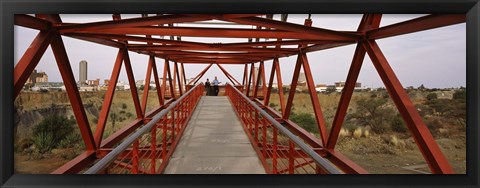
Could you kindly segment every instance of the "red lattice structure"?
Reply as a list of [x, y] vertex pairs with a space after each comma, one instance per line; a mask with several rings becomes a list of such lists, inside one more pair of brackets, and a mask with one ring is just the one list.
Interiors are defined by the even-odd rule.
[[[59, 15], [15, 15], [15, 25], [38, 30], [38, 34], [16, 66], [14, 74], [14, 98], [18, 96], [25, 83], [50, 44], [66, 89], [82, 137], [86, 147], [86, 151], [58, 169], [52, 174], [79, 173], [114, 151], [114, 146], [123, 144], [127, 148], [115, 155], [122, 158], [116, 158], [100, 173], [112, 173], [119, 169], [123, 173], [161, 173], [195, 107], [203, 91], [202, 84], [195, 85], [214, 63], [234, 85], [226, 85], [226, 92], [265, 168], [267, 173], [293, 173], [294, 169], [303, 168], [306, 173], [327, 173], [290, 141], [278, 141], [283, 137], [250, 102], [254, 103], [303, 141], [324, 159], [330, 162], [343, 173], [354, 174], [364, 174], [368, 172], [340, 153], [335, 148], [364, 58], [368, 54], [428, 165], [433, 174], [449, 174], [454, 172], [377, 44], [375, 40], [466, 22], [466, 15], [429, 15], [379, 28], [382, 14], [364, 14], [356, 31], [336, 31], [312, 26], [312, 19], [306, 19], [304, 25], [289, 23], [286, 15], [282, 15], [281, 20], [274, 20], [272, 14], [201, 14], [143, 15], [136, 18], [124, 19], [118, 14], [113, 14], [113, 20], [88, 23], [63, 23]], [[61, 35], [112, 47], [119, 48], [109, 83], [117, 83], [123, 62], [127, 74], [136, 112], [137, 119], [107, 138], [103, 136], [115, 89], [115, 84], [110, 84], [106, 93], [95, 133], [91, 131]], [[327, 128], [316, 92], [307, 54], [313, 52], [352, 44], [356, 47], [330, 132]], [[316, 137], [289, 120], [301, 68], [303, 69], [320, 136]], [[149, 56], [148, 68], [145, 80], [149, 83], [153, 73], [159, 104], [152, 111], [146, 112], [149, 85], [145, 85], [143, 97], [139, 100], [129, 55], [132, 51]], [[288, 98], [283, 95], [280, 58], [288, 56], [297, 56], [296, 62]], [[253, 29], [187, 27], [174, 27], [175, 23], [201, 22], [216, 20], [257, 27]], [[207, 43], [176, 40], [172, 37], [208, 37], [257, 39], [242, 43]], [[183, 68], [185, 64], [203, 64], [207, 65], [190, 83], [186, 83]], [[268, 106], [275, 74], [279, 92], [281, 112], [276, 111]], [[224, 68], [225, 64], [245, 64], [242, 84]], [[163, 79], [168, 77], [168, 89], [166, 78], [160, 84], [155, 58], [164, 59]], [[140, 135], [126, 145], [127, 138], [141, 128], [150, 134], [149, 140]], [[273, 60], [270, 78], [266, 79], [264, 61]], [[254, 66], [259, 63], [259, 75], [255, 79]], [[261, 38], [277, 39], [273, 41], [260, 42]], [[158, 36], [172, 36], [170, 39], [152, 38]], [[296, 44], [296, 48], [286, 47]], [[169, 62], [175, 63], [173, 69]]]

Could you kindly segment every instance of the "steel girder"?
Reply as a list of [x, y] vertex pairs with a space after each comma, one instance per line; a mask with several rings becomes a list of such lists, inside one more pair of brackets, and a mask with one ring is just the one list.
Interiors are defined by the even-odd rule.
[[[377, 44], [374, 40], [466, 22], [466, 15], [429, 15], [379, 28], [381, 15], [367, 14], [363, 17], [357, 31], [335, 31], [311, 26], [311, 20], [307, 20], [304, 25], [272, 20], [270, 14], [264, 19], [255, 14], [249, 15], [236, 14], [214, 15], [162, 15], [150, 16], [144, 15], [138, 18], [120, 19], [120, 15], [114, 15], [114, 20], [81, 24], [63, 23], [58, 15], [39, 15], [33, 16], [17, 14], [14, 21], [16, 25], [40, 31], [16, 66], [14, 75], [15, 97], [17, 97], [26, 81], [49, 45], [51, 46], [67, 90], [87, 151], [52, 173], [76, 173], [105, 153], [105, 148], [112, 147], [173, 101], [166, 101], [167, 79], [171, 98], [178, 98], [174, 85], [179, 84], [179, 95], [183, 94], [182, 88], [188, 83], [180, 81], [181, 75], [185, 81], [184, 64], [198, 63], [210, 64], [189, 83], [197, 83], [210, 67], [215, 63], [234, 84], [241, 85], [221, 64], [245, 64], [242, 84], [246, 91], [246, 95], [264, 105], [279, 121], [284, 123], [294, 132], [308, 143], [317, 148], [317, 151], [347, 173], [366, 173], [366, 171], [335, 150], [336, 143], [365, 54], [368, 54], [407, 125], [433, 173], [454, 173], [451, 167], [418, 114]], [[115, 84], [109, 85], [101, 111], [95, 134], [91, 132], [76, 85], [61, 35], [109, 46], [119, 49], [110, 80]], [[352, 44], [357, 45], [344, 89], [334, 119], [331, 131], [327, 134], [319, 102], [315, 95], [313, 79], [306, 53], [342, 46]], [[104, 140], [102, 136], [122, 62], [124, 62], [138, 118], [129, 125]], [[321, 137], [315, 138], [288, 119], [290, 114], [298, 78], [301, 67], [305, 69], [309, 91]], [[146, 81], [150, 81], [153, 72], [160, 106], [149, 112], [145, 112], [148, 90], [145, 90], [141, 104], [136, 89], [128, 51], [149, 55]], [[257, 38], [256, 42], [240, 43], [206, 43], [152, 38], [151, 35], [206, 37]], [[288, 99], [284, 102], [279, 58], [292, 55], [298, 55]], [[221, 20], [236, 23], [256, 26], [256, 29], [209, 28], [193, 27], [173, 27], [173, 23], [186, 23], [206, 20]], [[281, 114], [274, 112], [268, 105], [271, 93], [274, 76], [276, 76], [280, 94]], [[165, 59], [163, 74], [163, 83], [158, 83], [158, 75], [154, 57]], [[268, 87], [266, 85], [264, 61], [273, 60]], [[258, 90], [260, 80], [262, 80], [263, 101], [259, 101]], [[254, 75], [254, 64], [261, 61], [259, 75]], [[172, 76], [169, 61], [174, 61], [174, 72]], [[264, 41], [260, 42], [259, 38], [277, 39], [277, 41]], [[286, 48], [285, 45], [298, 45], [298, 48]], [[274, 172], [282, 172], [287, 169], [275, 169]], [[143, 42], [147, 44], [133, 44], [128, 42]], [[282, 150], [275, 147], [269, 152]], [[254, 118], [257, 114], [251, 114], [248, 118]], [[178, 62], [182, 68], [181, 73], [178, 68]], [[275, 154], [274, 159], [283, 156]], [[262, 121], [255, 124], [260, 127]], [[248, 64], [252, 65], [249, 73]], [[165, 147], [165, 143], [157, 147]]]

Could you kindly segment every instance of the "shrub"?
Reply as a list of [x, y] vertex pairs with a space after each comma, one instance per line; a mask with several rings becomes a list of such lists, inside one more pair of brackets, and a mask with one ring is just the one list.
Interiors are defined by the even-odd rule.
[[426, 120], [425, 124], [426, 124], [431, 133], [436, 133], [438, 129], [443, 127], [442, 122], [438, 119], [440, 118], [431, 118], [427, 120]]
[[357, 128], [353, 133], [353, 137], [356, 138], [360, 138], [362, 135], [362, 128]]
[[394, 112], [391, 108], [387, 107], [387, 99], [383, 98], [361, 98], [355, 102], [358, 108], [356, 112], [351, 115], [351, 117], [356, 119], [356, 122], [360, 125], [366, 126], [370, 126], [372, 131], [379, 134], [386, 132], [389, 128], [387, 122], [391, 117]]
[[365, 129], [367, 130], [364, 130], [364, 133], [363, 133], [366, 138], [368, 138], [370, 134], [369, 130]]
[[341, 128], [340, 132], [339, 133], [339, 137], [344, 137], [349, 136], [350, 133], [349, 130], [345, 129], [346, 128]]
[[317, 133], [318, 131], [317, 125], [314, 116], [309, 113], [303, 113], [295, 114], [297, 113], [292, 113], [290, 117], [290, 120], [294, 122], [303, 128], [307, 131], [313, 133]]
[[453, 99], [458, 100], [466, 100], [466, 91], [465, 89], [462, 89], [455, 91], [453, 95]]
[[59, 142], [58, 147], [63, 148], [67, 148], [75, 146], [75, 144], [80, 143], [78, 142], [82, 139], [81, 138], [79, 134], [75, 132], [68, 135], [62, 140]]
[[427, 96], [427, 100], [429, 100], [429, 101], [438, 99], [438, 97], [436, 93], [429, 93]]
[[391, 129], [396, 132], [403, 133], [407, 132], [408, 129], [407, 128], [405, 124], [403, 119], [398, 115], [392, 118], [390, 122]]
[[[33, 127], [33, 139], [35, 140], [36, 137], [43, 137], [43, 138], [48, 137], [52, 137], [54, 143], [58, 143], [74, 130], [75, 120], [73, 119], [67, 119], [66, 117], [54, 115], [52, 116], [47, 117], [38, 124]], [[42, 140], [42, 138], [38, 138], [41, 140]]]
[[40, 132], [42, 133], [38, 133], [34, 138], [33, 141], [36, 148], [39, 153], [44, 153], [54, 148], [56, 144], [53, 134], [48, 132]]

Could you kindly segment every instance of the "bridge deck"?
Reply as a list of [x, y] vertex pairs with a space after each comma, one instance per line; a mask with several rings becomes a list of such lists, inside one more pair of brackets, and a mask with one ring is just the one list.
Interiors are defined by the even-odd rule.
[[227, 97], [223, 96], [203, 96], [199, 102], [174, 153], [167, 166], [164, 173], [169, 174], [264, 174], [265, 171], [260, 161], [243, 129], [240, 121], [236, 115]]

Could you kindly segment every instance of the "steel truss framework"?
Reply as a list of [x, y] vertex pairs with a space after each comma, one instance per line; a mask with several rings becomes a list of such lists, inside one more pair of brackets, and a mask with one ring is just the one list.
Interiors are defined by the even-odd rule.
[[[172, 135], [182, 133], [183, 128], [176, 128], [175, 124], [182, 126], [189, 119], [201, 91], [198, 87], [193, 87], [213, 64], [217, 65], [230, 81], [248, 97], [259, 105], [280, 123], [301, 138], [323, 157], [346, 173], [363, 174], [368, 172], [334, 149], [344, 120], [365, 55], [368, 54], [425, 159], [433, 173], [449, 174], [454, 172], [414, 106], [375, 40], [466, 22], [466, 15], [429, 15], [379, 28], [382, 14], [364, 14], [356, 31], [336, 31], [311, 26], [312, 20], [307, 18], [304, 25], [287, 22], [287, 15], [282, 15], [282, 20], [274, 20], [272, 14], [197, 14], [151, 15], [143, 14], [139, 18], [121, 19], [120, 14], [113, 14], [111, 21], [106, 21], [87, 23], [63, 23], [59, 15], [38, 14], [34, 16], [15, 14], [15, 25], [40, 31], [15, 67], [14, 74], [14, 98], [18, 96], [25, 83], [50, 44], [70, 100], [76, 120], [86, 147], [86, 151], [58, 169], [52, 174], [78, 173], [98, 159], [108, 154], [114, 146], [140, 127], [149, 122], [154, 115], [165, 109], [189, 90], [194, 89], [200, 91], [192, 92], [168, 115], [164, 117], [152, 131], [152, 140], [156, 141], [157, 129], [163, 130], [162, 143], [148, 145], [140, 147], [138, 141], [121, 156], [137, 162], [130, 165], [116, 160], [114, 164], [118, 167], [130, 169], [132, 173], [161, 173], [163, 167], [157, 169], [155, 157], [161, 155], [161, 160], [168, 160], [171, 145], [177, 145]], [[117, 83], [123, 62], [130, 86], [137, 119], [107, 138], [103, 136], [116, 85], [110, 84], [106, 93], [95, 133], [91, 131], [61, 36], [65, 36], [118, 48], [118, 52], [110, 79], [110, 83]], [[326, 125], [314, 86], [313, 76], [307, 54], [313, 52], [352, 44], [356, 45], [354, 55], [334, 118], [331, 131], [327, 132]], [[278, 158], [291, 158], [293, 154], [278, 153], [283, 149], [289, 148], [295, 150], [294, 146], [266, 143], [259, 148], [258, 129], [259, 123], [269, 127], [249, 106], [237, 107], [242, 102], [230, 88], [227, 93], [246, 129], [253, 131], [249, 136], [265, 166], [267, 159], [273, 158], [276, 164]], [[320, 137], [315, 137], [289, 120], [300, 71], [303, 67]], [[150, 112], [146, 112], [148, 93], [148, 83], [144, 90], [143, 99], [139, 100], [129, 55], [130, 51], [150, 56], [145, 81], [150, 82], [152, 75], [155, 81], [159, 106]], [[279, 58], [296, 55], [297, 59], [288, 98], [284, 98]], [[212, 28], [194, 27], [172, 27], [176, 23], [189, 23], [216, 20], [257, 27], [253, 29]], [[180, 40], [182, 36], [195, 37], [249, 38], [249, 42], [239, 43], [205, 43]], [[184, 64], [207, 64], [206, 68], [190, 81], [185, 83]], [[276, 76], [279, 91], [281, 114], [268, 106], [272, 92], [272, 84]], [[241, 64], [245, 65], [241, 84], [221, 64]], [[275, 166], [266, 171], [270, 173], [290, 173], [298, 166], [308, 165], [311, 161], [305, 160], [305, 162], [279, 169]], [[163, 79], [160, 84], [155, 58], [164, 59]], [[149, 169], [139, 169], [140, 156], [153, 159]], [[264, 61], [273, 60], [268, 83], [266, 79]], [[259, 64], [259, 76], [254, 75], [254, 65]], [[170, 39], [156, 38], [151, 36], [171, 36]], [[259, 41], [263, 38], [276, 39], [276, 41]], [[275, 140], [279, 131], [273, 130]], [[303, 156], [302, 152], [293, 152], [297, 155]], [[284, 47], [297, 44], [296, 48]], [[324, 173], [317, 168], [316, 173]]]

